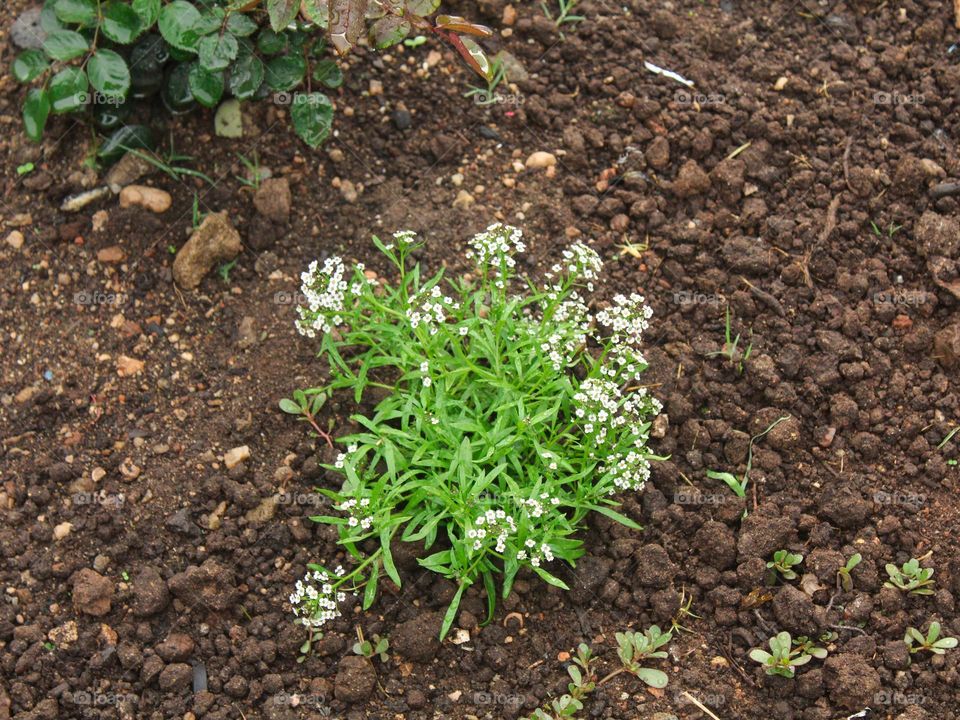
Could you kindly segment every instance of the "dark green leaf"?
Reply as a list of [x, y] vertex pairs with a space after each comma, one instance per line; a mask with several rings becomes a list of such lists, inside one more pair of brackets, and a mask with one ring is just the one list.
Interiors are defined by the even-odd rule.
[[230, 69], [229, 87], [232, 94], [237, 98], [242, 100], [252, 98], [261, 87], [265, 73], [263, 62], [256, 55], [242, 55]]
[[197, 30], [201, 36], [216, 32], [220, 32], [226, 17], [226, 12], [223, 8], [217, 7], [211, 7], [201, 11], [201, 19], [197, 26]]
[[607, 506], [599, 505], [589, 505], [589, 509], [596, 511], [615, 521], [635, 530], [643, 530], [642, 526], [631, 519], [612, 509]]
[[176, 114], [185, 112], [194, 107], [196, 103], [190, 87], [189, 76], [191, 67], [191, 63], [177, 63], [166, 73], [161, 95], [164, 103], [170, 112]]
[[51, 79], [49, 87], [49, 96], [51, 109], [54, 113], [59, 114], [74, 111], [84, 106], [89, 101], [88, 90], [88, 79], [86, 73], [81, 68], [69, 67], [62, 70]]
[[140, 18], [142, 27], [145, 29], [152, 27], [157, 21], [159, 17], [161, 8], [161, 0], [133, 0], [132, 4], [132, 8]]
[[306, 71], [306, 62], [303, 57], [295, 55], [286, 55], [273, 58], [266, 65], [266, 81], [269, 87], [275, 91], [282, 92], [294, 89], [303, 81]]
[[238, 49], [238, 41], [234, 36], [228, 33], [222, 34], [211, 34], [201, 39], [198, 49], [199, 53], [199, 61], [202, 67], [209, 71], [223, 70], [237, 57]]
[[226, 27], [229, 32], [235, 36], [242, 37], [248, 37], [257, 31], [258, 25], [246, 15], [242, 13], [231, 13], [227, 19]]
[[399, 587], [402, 585], [400, 577], [398, 573], [390, 550], [391, 534], [386, 528], [380, 532], [380, 538], [383, 555], [383, 566], [389, 578]]
[[332, 89], [340, 87], [343, 83], [343, 75], [337, 63], [331, 59], [327, 59], [319, 62], [315, 65], [313, 76], [314, 80]]
[[161, 35], [172, 46], [181, 50], [195, 52], [202, 34], [200, 30], [202, 19], [200, 12], [191, 3], [184, 0], [175, 0], [169, 4], [164, 6], [160, 12], [158, 22]]
[[260, 52], [266, 55], [276, 55], [286, 50], [287, 46], [287, 40], [286, 36], [275, 32], [270, 28], [264, 28], [257, 37], [257, 47]]
[[450, 605], [447, 609], [444, 616], [439, 637], [441, 641], [445, 638], [456, 616], [464, 591], [470, 585], [466, 581], [462, 581]]
[[296, 17], [300, 9], [300, 0], [266, 0], [266, 5], [270, 21], [271, 28], [275, 31], [279, 32], [286, 28]]
[[368, 609], [373, 603], [376, 597], [379, 576], [380, 562], [374, 562], [371, 569], [371, 573], [367, 582], [365, 589], [362, 606], [364, 610]]
[[371, 24], [368, 36], [370, 44], [379, 50], [401, 43], [411, 30], [410, 22], [400, 17], [388, 15]]
[[12, 74], [18, 82], [25, 83], [31, 82], [45, 71], [50, 66], [43, 52], [39, 50], [26, 50], [19, 54], [12, 64]]
[[47, 55], [53, 59], [61, 61], [67, 61], [81, 56], [86, 53], [89, 48], [89, 42], [84, 36], [77, 32], [69, 30], [60, 30], [49, 34], [43, 43], [43, 48]]
[[117, 2], [111, 2], [103, 9], [103, 20], [101, 24], [101, 29], [105, 36], [117, 43], [124, 45], [132, 43], [145, 28], [140, 16], [131, 6]]
[[97, 5], [96, 0], [56, 0], [54, 7], [57, 18], [64, 23], [69, 24], [76, 24], [89, 27], [95, 25], [97, 18]]
[[56, 3], [55, 0], [45, 0], [40, 16], [40, 27], [46, 33], [50, 33], [64, 28], [63, 24], [56, 15], [55, 8]]
[[94, 88], [108, 98], [124, 98], [129, 89], [131, 80], [129, 69], [124, 59], [117, 53], [111, 50], [101, 49], [95, 52], [88, 64], [88, 72], [90, 83]]
[[330, 40], [337, 52], [342, 55], [348, 53], [361, 37], [364, 28], [367, 0], [330, 0], [330, 17], [329, 28]]
[[295, 130], [299, 137], [310, 147], [315, 148], [322, 144], [330, 134], [333, 116], [333, 107], [328, 97], [321, 93], [316, 92], [307, 94], [299, 93], [294, 96], [291, 114]]
[[50, 98], [46, 89], [34, 88], [28, 91], [22, 110], [25, 131], [28, 137], [35, 142], [39, 142], [42, 138], [44, 129], [51, 110]]
[[441, 0], [406, 0], [406, 6], [408, 11], [413, 14], [422, 17], [429, 15], [435, 12], [441, 4]]
[[196, 63], [190, 66], [189, 79], [190, 90], [193, 96], [200, 104], [206, 107], [214, 107], [220, 100], [223, 94], [225, 84], [223, 71], [210, 72]]

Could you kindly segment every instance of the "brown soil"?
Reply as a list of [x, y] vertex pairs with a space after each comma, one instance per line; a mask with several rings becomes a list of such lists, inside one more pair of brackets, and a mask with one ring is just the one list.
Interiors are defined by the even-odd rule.
[[[31, 146], [18, 130], [21, 89], [6, 75], [1, 86], [4, 236], [19, 225], [22, 249], [1, 241], [0, 444], [0, 718], [510, 718], [566, 691], [563, 654], [589, 641], [607, 671], [616, 666], [614, 632], [672, 622], [684, 597], [693, 603], [663, 667], [671, 678], [665, 691], [649, 691], [623, 674], [591, 695], [584, 718], [706, 718], [684, 693], [697, 697], [717, 717], [829, 720], [872, 707], [875, 717], [956, 718], [960, 652], [906, 657], [902, 633], [938, 618], [956, 636], [960, 569], [956, 455], [960, 438], [938, 447], [958, 420], [957, 199], [934, 186], [958, 180], [960, 56], [950, 2], [584, 2], [577, 10], [589, 19], [560, 38], [534, 3], [522, 4], [511, 36], [501, 40], [531, 75], [515, 89], [522, 102], [477, 106], [461, 96], [472, 79], [451, 55], [421, 78], [430, 45], [379, 58], [359, 53], [338, 93], [337, 137], [316, 153], [296, 142], [282, 108], [267, 102], [246, 107], [251, 133], [237, 144], [213, 137], [210, 114], [154, 119], [217, 185], [148, 178], [174, 196], [173, 208], [159, 216], [104, 200], [73, 216], [58, 210], [63, 197], [84, 188], [89, 131], [61, 118], [42, 146]], [[668, 455], [641, 496], [624, 498], [624, 510], [646, 527], [638, 533], [598, 518], [587, 533], [588, 553], [568, 577], [569, 594], [526, 578], [486, 628], [480, 594], [467, 596], [458, 622], [471, 636], [462, 646], [433, 639], [452, 586], [405, 558], [402, 589], [388, 587], [370, 612], [349, 614], [330, 627], [312, 658], [296, 663], [303, 632], [292, 623], [286, 598], [307, 562], [336, 560], [335, 532], [307, 520], [328, 452], [276, 409], [278, 399], [322, 379], [313, 345], [294, 334], [292, 296], [307, 262], [334, 252], [371, 263], [370, 235], [410, 227], [429, 238], [426, 266], [460, 266], [466, 238], [497, 218], [525, 228], [537, 270], [571, 237], [585, 237], [608, 260], [610, 289], [643, 292], [655, 308], [648, 376], [670, 419], [654, 448]], [[195, 193], [202, 212], [227, 211], [246, 245], [227, 282], [212, 272], [197, 291], [181, 292], [171, 283], [172, 254], [187, 238]], [[810, 636], [833, 630], [829, 659], [802, 667], [794, 680], [766, 677], [746, 653], [779, 629]], [[293, 188], [293, 211], [286, 223], [257, 214], [236, 153], [254, 154]], [[884, 564], [929, 554], [936, 580], [934, 596], [908, 596], [883, 587]], [[804, 554], [803, 570], [820, 582], [767, 585], [765, 561], [782, 546]], [[746, 508], [706, 470], [744, 471], [749, 439], [786, 414], [791, 417], [755, 444]], [[350, 655], [356, 626], [391, 638], [391, 660], [360, 663]], [[837, 567], [855, 551], [864, 555], [851, 591], [834, 595]], [[740, 354], [751, 347], [742, 369], [721, 356], [726, 305]], [[555, 175], [511, 167], [541, 149], [558, 155]], [[453, 8], [499, 27], [504, 0]], [[696, 91], [643, 70], [644, 59], [694, 80]], [[252, 457], [227, 471], [221, 455], [245, 444]], [[344, 398], [323, 418], [342, 428], [352, 405]], [[26, 5], [15, 0], [0, 15], [5, 29]], [[348, 203], [340, 179], [353, 183], [359, 196]], [[370, 80], [383, 81], [384, 95], [368, 93]], [[37, 170], [18, 178], [17, 167], [29, 161]]]

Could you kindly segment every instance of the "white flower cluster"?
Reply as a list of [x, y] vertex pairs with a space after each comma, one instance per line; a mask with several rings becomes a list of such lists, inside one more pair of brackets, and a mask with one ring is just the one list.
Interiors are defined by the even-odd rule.
[[358, 450], [358, 444], [350, 444], [347, 448], [346, 452], [338, 453], [337, 457], [334, 463], [334, 467], [338, 469], [342, 469], [350, 455]]
[[545, 543], [540, 543], [538, 548], [535, 540], [528, 538], [524, 544], [525, 548], [517, 551], [517, 560], [529, 560], [530, 564], [538, 568], [545, 559], [548, 562], [553, 561], [554, 557], [551, 547]]
[[495, 538], [495, 548], [497, 552], [504, 552], [506, 548], [506, 543], [509, 536], [516, 533], [516, 524], [512, 516], [506, 514], [505, 510], [499, 509], [497, 510], [489, 510], [476, 518], [471, 528], [466, 531], [467, 538], [473, 541], [472, 549], [476, 551], [480, 550], [488, 539]]
[[603, 266], [603, 262], [598, 253], [591, 248], [578, 241], [562, 252], [562, 261], [551, 266], [550, 271], [545, 274], [546, 279], [554, 283], [547, 287], [550, 299], [555, 299], [563, 286], [559, 279], [566, 275], [573, 280], [585, 280], [589, 292], [594, 290], [594, 280], [598, 279]]
[[652, 308], [644, 304], [644, 298], [638, 294], [632, 293], [629, 297], [619, 294], [614, 297], [612, 306], [597, 313], [596, 318], [598, 323], [612, 331], [611, 341], [617, 346], [638, 346], [652, 316]]
[[[418, 240], [415, 232], [410, 230], [403, 230], [393, 233], [393, 237], [398, 244], [402, 247], [411, 245], [417, 242]], [[394, 243], [389, 243], [385, 245], [387, 250], [391, 250], [395, 247]]]
[[294, 592], [288, 597], [295, 616], [300, 617], [300, 622], [307, 627], [318, 628], [326, 623], [341, 616], [339, 604], [346, 599], [346, 593], [337, 590], [335, 584], [336, 579], [344, 576], [345, 570], [339, 565], [335, 570], [333, 578], [327, 571], [315, 570], [307, 573], [302, 580], [297, 581]]
[[612, 455], [600, 470], [601, 475], [610, 475], [616, 488], [624, 491], [629, 490], [638, 491], [642, 489], [650, 474], [650, 463], [638, 448], [623, 452], [618, 452]]
[[[543, 516], [545, 512], [545, 502], [553, 506], [560, 505], [560, 500], [556, 497], [552, 497], [545, 492], [540, 494], [539, 498], [531, 498], [523, 500], [522, 503], [525, 507], [530, 517], [535, 518], [539, 518]], [[550, 462], [554, 470], [556, 467], [556, 462]]]
[[545, 321], [541, 319], [530, 327], [530, 331], [539, 334], [545, 324], [553, 330], [540, 345], [540, 349], [547, 355], [554, 370], [559, 371], [573, 360], [576, 354], [585, 344], [591, 320], [586, 306], [575, 292], [569, 299], [562, 302], [556, 308], [551, 318]]
[[408, 303], [407, 317], [412, 327], [416, 328], [422, 325], [427, 328], [431, 335], [435, 335], [438, 331], [440, 326], [446, 322], [448, 313], [454, 312], [459, 309], [459, 304], [450, 297], [443, 295], [439, 287], [435, 286], [428, 291], [421, 292], [409, 298]]
[[[525, 252], [526, 247], [522, 239], [522, 231], [518, 228], [497, 223], [490, 226], [483, 232], [476, 234], [469, 242], [470, 248], [465, 255], [469, 258], [473, 258], [479, 267], [489, 267], [504, 274], [516, 267], [516, 262], [512, 254]], [[503, 285], [498, 280], [498, 286]]]
[[373, 524], [373, 515], [370, 509], [370, 498], [352, 498], [345, 501], [335, 508], [342, 512], [349, 513], [348, 526], [352, 528], [358, 528], [362, 530], [369, 530]]
[[432, 379], [429, 374], [429, 361], [424, 361], [420, 364], [419, 368], [422, 378], [422, 383], [424, 387], [430, 387], [432, 383]]
[[301, 275], [301, 290], [307, 302], [307, 306], [298, 307], [300, 319], [297, 325], [300, 334], [312, 338], [316, 336], [316, 332], [327, 333], [334, 327], [343, 323], [340, 315], [344, 310], [344, 300], [348, 285], [345, 277], [345, 267], [341, 257], [334, 256], [325, 260], [321, 268], [315, 259]]

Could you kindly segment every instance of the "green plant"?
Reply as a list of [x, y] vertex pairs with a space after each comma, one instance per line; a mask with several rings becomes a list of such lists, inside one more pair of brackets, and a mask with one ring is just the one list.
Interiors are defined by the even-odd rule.
[[[128, 152], [140, 158], [174, 180], [181, 181], [184, 176], [199, 178], [211, 185], [217, 184], [208, 175], [182, 164], [193, 160], [193, 156], [177, 153], [174, 142], [173, 132], [170, 136], [170, 150], [162, 154], [148, 149], [141, 149], [132, 145], [128, 147], [124, 141], [120, 143], [119, 150]], [[102, 147], [99, 155], [103, 158], [104, 152]]]
[[505, 67], [501, 59], [497, 58], [492, 61], [490, 74], [486, 79], [486, 88], [478, 86], [472, 86], [464, 93], [464, 97], [471, 98], [479, 105], [489, 105], [497, 102], [496, 89], [505, 78]]
[[890, 580], [883, 584], [887, 587], [894, 587], [909, 593], [919, 595], [932, 595], [933, 591], [930, 586], [935, 583], [931, 578], [934, 573], [933, 568], [920, 568], [920, 560], [912, 558], [898, 569], [893, 563], [885, 566]]
[[365, 639], [361, 628], [357, 627], [356, 631], [358, 640], [352, 647], [353, 653], [370, 659], [378, 656], [381, 662], [386, 662], [390, 659], [388, 653], [389, 647], [389, 642], [387, 638], [374, 634], [370, 640]]
[[791, 553], [788, 550], [782, 549], [775, 552], [772, 561], [768, 561], [766, 565], [768, 569], [773, 570], [775, 574], [778, 573], [786, 580], [792, 580], [797, 578], [797, 573], [792, 569], [803, 560], [803, 555]]
[[491, 63], [473, 37], [487, 38], [492, 31], [456, 16], [436, 15], [441, 0], [136, 0], [45, 0], [39, 20], [44, 36], [42, 49], [26, 50], [15, 58], [11, 72], [19, 82], [31, 85], [23, 103], [24, 126], [28, 137], [39, 142], [51, 114], [87, 114], [100, 131], [123, 135], [138, 134], [141, 147], [152, 145], [148, 128], [124, 124], [131, 115], [133, 101], [159, 95], [171, 113], [187, 112], [198, 105], [213, 108], [227, 95], [245, 101], [275, 93], [290, 105], [291, 122], [300, 138], [311, 147], [318, 147], [330, 133], [334, 106], [326, 95], [311, 88], [311, 79], [331, 89], [343, 82], [335, 62], [325, 56], [326, 38], [339, 55], [347, 54], [365, 34], [371, 47], [381, 50], [402, 42], [414, 30], [449, 43], [476, 72], [487, 77]]
[[252, 160], [237, 152], [237, 156], [246, 169], [247, 173], [246, 177], [240, 176], [235, 176], [235, 179], [243, 185], [255, 189], [259, 189], [263, 179], [257, 152], [254, 150]]
[[685, 618], [701, 619], [701, 617], [692, 612], [693, 597], [686, 594], [685, 588], [681, 588], [681, 592], [679, 609], [671, 620], [671, 632], [687, 632], [689, 633], [694, 632], [682, 624]]
[[844, 591], [849, 592], [853, 590], [853, 582], [851, 574], [852, 570], [862, 561], [862, 557], [860, 553], [855, 553], [846, 561], [845, 565], [839, 568], [837, 572], [837, 585], [838, 589], [842, 588]]
[[21, 176], [29, 174], [35, 170], [35, 165], [31, 162], [27, 162], [17, 167], [17, 172], [18, 176]]
[[790, 416], [782, 416], [775, 421], [761, 432], [751, 437], [748, 447], [747, 460], [745, 470], [742, 479], [738, 479], [735, 475], [727, 472], [721, 472], [710, 470], [706, 470], [707, 477], [711, 479], [718, 479], [724, 482], [735, 494], [738, 498], [745, 498], [747, 485], [749, 480], [749, 474], [752, 468], [753, 447], [755, 442], [763, 437], [773, 430], [779, 424], [790, 419]]
[[[824, 648], [817, 645], [815, 641], [805, 636], [799, 636], [792, 641], [792, 652], [810, 656], [821, 660], [827, 658], [828, 651]], [[822, 640], [830, 634], [821, 637]]]
[[742, 337], [739, 333], [733, 338], [732, 323], [732, 318], [729, 306], [726, 307], [725, 314], [724, 343], [722, 350], [707, 353], [707, 357], [720, 356], [726, 357], [731, 364], [737, 367], [738, 374], [742, 374], [752, 352], [753, 345], [752, 341], [741, 354], [739, 350], [739, 345]]
[[565, 24], [572, 23], [577, 23], [583, 21], [586, 17], [579, 15], [572, 15], [571, 13], [576, 5], [579, 3], [579, 0], [557, 0], [558, 9], [555, 15], [546, 1], [541, 2], [541, 7], [546, 17], [553, 22], [558, 28]]
[[[806, 664], [814, 657], [821, 659], [827, 655], [827, 650], [810, 644], [806, 638], [797, 638], [802, 641], [799, 646], [795, 646], [790, 634], [784, 631], [779, 633], [768, 641], [770, 652], [757, 648], [750, 650], [749, 657], [753, 660], [763, 665], [767, 675], [777, 675], [788, 678], [793, 678], [797, 667]], [[813, 650], [815, 654], [811, 654], [808, 649]]]
[[580, 643], [572, 664], [568, 665], [567, 670], [570, 680], [568, 684], [568, 693], [556, 699], [551, 700], [545, 708], [538, 708], [526, 720], [561, 720], [565, 718], [572, 718], [579, 711], [583, 709], [583, 701], [596, 687], [596, 677], [592, 667], [595, 661], [589, 647], [584, 643]]
[[225, 284], [230, 284], [230, 273], [236, 265], [238, 261], [238, 257], [232, 260], [221, 264], [218, 269], [218, 273]]
[[878, 237], [883, 237], [885, 233], [888, 238], [892, 239], [897, 232], [903, 227], [891, 222], [884, 233], [874, 220], [870, 222], [872, 233]]
[[603, 679], [602, 683], [622, 672], [629, 672], [648, 685], [655, 688], [664, 688], [668, 681], [667, 674], [660, 670], [644, 667], [640, 664], [650, 660], [667, 657], [667, 653], [659, 649], [671, 641], [672, 637], [672, 632], [663, 633], [658, 626], [654, 625], [644, 632], [626, 631], [615, 635], [618, 646], [617, 654], [623, 666]]
[[945, 654], [946, 650], [957, 647], [958, 639], [954, 637], [940, 637], [941, 626], [939, 622], [931, 621], [929, 625], [926, 637], [916, 628], [908, 627], [904, 639], [909, 649], [911, 654], [924, 650], [940, 655]]
[[615, 493], [640, 490], [649, 476], [651, 455], [646, 447], [651, 418], [662, 406], [637, 383], [647, 364], [637, 349], [651, 314], [640, 295], [615, 296], [609, 305], [591, 315], [579, 292], [592, 291], [603, 266], [597, 253], [578, 242], [547, 272], [545, 285], [515, 278], [515, 254], [524, 251], [521, 231], [497, 224], [471, 238], [469, 254], [477, 268], [469, 275], [444, 282], [443, 271], [428, 278], [407, 258], [423, 244], [411, 231], [395, 233], [391, 242], [373, 241], [399, 274], [397, 285], [367, 278], [362, 264], [349, 271], [339, 257], [312, 263], [302, 277], [307, 305], [300, 308], [299, 330], [308, 337], [322, 336], [321, 351], [330, 367], [330, 381], [280, 405], [294, 415], [314, 396], [349, 389], [358, 404], [369, 388], [379, 388], [382, 397], [370, 414], [352, 416], [359, 431], [338, 439], [347, 448], [328, 469], [346, 476], [340, 490], [321, 490], [337, 513], [312, 518], [339, 527], [340, 543], [358, 565], [335, 578], [315, 564], [305, 583], [314, 584], [314, 572], [323, 575], [330, 590], [310, 596], [304, 583], [290, 599], [305, 625], [319, 628], [333, 609], [323, 604], [339, 592], [364, 590], [364, 608], [374, 601], [381, 571], [400, 586], [391, 551], [393, 541], [420, 543], [433, 551], [418, 563], [456, 583], [456, 592], [441, 625], [445, 637], [466, 589], [481, 580], [491, 616], [498, 595], [508, 597], [518, 572], [524, 567], [552, 585], [567, 588], [546, 566], [555, 559], [572, 563], [584, 552], [577, 534], [589, 512], [598, 512], [635, 530], [640, 526], [615, 510]]

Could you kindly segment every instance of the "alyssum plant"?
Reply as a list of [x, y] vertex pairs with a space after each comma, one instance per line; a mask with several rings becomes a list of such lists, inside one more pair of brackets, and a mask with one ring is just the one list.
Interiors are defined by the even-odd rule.
[[[432, 552], [418, 562], [455, 582], [457, 590], [442, 623], [441, 638], [448, 632], [466, 588], [481, 581], [492, 615], [497, 595], [507, 597], [520, 568], [528, 568], [553, 586], [566, 587], [545, 565], [556, 559], [572, 563], [584, 552], [576, 535], [588, 514], [596, 511], [637, 530], [640, 526], [614, 510], [616, 493], [641, 490], [649, 475], [651, 455], [646, 446], [650, 421], [662, 406], [638, 384], [646, 363], [638, 347], [651, 314], [640, 295], [617, 296], [604, 308], [592, 313], [580, 292], [592, 292], [603, 267], [598, 255], [580, 242], [570, 247], [547, 274], [545, 287], [515, 276], [515, 254], [525, 250], [520, 230], [495, 224], [471, 239], [469, 252], [477, 271], [459, 278], [426, 277], [407, 261], [413, 249], [423, 244], [412, 232], [396, 232], [391, 242], [373, 241], [397, 270], [397, 284], [368, 280], [361, 263], [349, 271], [340, 257], [312, 263], [301, 279], [307, 306], [299, 308], [301, 334], [321, 338], [321, 352], [329, 362], [332, 377], [326, 385], [300, 393], [301, 402], [284, 401], [287, 412], [312, 411], [309, 398], [350, 388], [357, 403], [372, 386], [387, 391], [370, 415], [353, 416], [361, 431], [338, 440], [346, 446], [332, 467], [346, 477], [340, 491], [322, 490], [338, 513], [312, 519], [339, 526], [340, 542], [356, 563], [352, 570], [331, 572], [314, 565], [289, 600], [303, 623], [314, 631], [336, 615], [344, 593], [364, 590], [364, 608], [374, 601], [381, 572], [400, 586], [390, 547], [396, 541], [421, 543]], [[365, 554], [360, 546], [373, 539], [377, 549]]]

